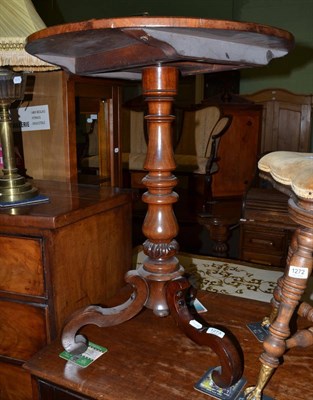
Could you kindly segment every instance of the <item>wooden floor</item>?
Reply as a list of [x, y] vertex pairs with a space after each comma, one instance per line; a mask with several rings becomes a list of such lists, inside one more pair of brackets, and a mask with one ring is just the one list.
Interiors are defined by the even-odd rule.
[[[110, 400], [114, 399], [137, 400], [183, 400], [187, 399], [200, 400], [211, 399], [211, 397], [194, 390], [194, 383], [210, 368], [218, 365], [218, 358], [210, 349], [197, 346], [181, 333], [170, 316], [159, 320], [150, 310], [145, 310], [133, 319], [121, 325], [108, 328], [86, 327], [85, 331], [91, 341], [107, 347], [110, 351], [87, 368], [81, 369], [69, 365], [57, 355], [62, 349], [59, 341], [40, 352], [35, 358], [27, 363], [27, 368], [41, 378], [95, 399]], [[234, 333], [243, 349], [245, 364], [244, 375], [250, 386], [256, 382], [260, 364], [258, 358], [262, 351], [262, 346], [247, 328], [247, 323], [261, 320], [270, 310], [270, 304], [213, 293], [199, 293], [199, 298], [209, 311], [203, 315], [212, 325], [219, 324], [227, 327]], [[309, 400], [313, 398], [313, 348], [306, 349], [292, 349], [284, 358], [284, 362], [275, 373], [266, 389], [265, 394], [277, 400]], [[300, 320], [299, 326], [309, 325], [305, 321]]]

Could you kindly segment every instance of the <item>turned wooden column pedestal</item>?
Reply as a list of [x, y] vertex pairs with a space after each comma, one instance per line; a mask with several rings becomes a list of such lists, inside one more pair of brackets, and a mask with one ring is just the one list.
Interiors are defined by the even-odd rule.
[[242, 200], [241, 198], [235, 199], [226, 199], [218, 199], [210, 204], [204, 212], [198, 214], [198, 222], [206, 228], [213, 243], [212, 248], [212, 256], [221, 257], [227, 258], [229, 255], [229, 240], [233, 229], [235, 229], [239, 224], [241, 214]]
[[273, 152], [263, 157], [259, 162], [262, 177], [271, 181], [275, 188], [289, 194], [288, 210], [291, 218], [298, 226], [293, 235], [288, 254], [286, 268], [284, 273], [277, 283], [272, 302], [272, 312], [269, 318], [265, 318], [264, 323], [269, 325], [269, 334], [264, 342], [264, 352], [260, 355], [261, 368], [256, 386], [247, 388], [245, 392], [246, 400], [261, 400], [263, 391], [277, 368], [281, 364], [283, 357], [287, 351], [295, 347], [306, 347], [313, 344], [313, 327], [291, 332], [291, 321], [297, 314], [308, 319], [308, 321], [313, 322], [313, 307], [308, 304], [300, 302], [306, 288], [312, 272], [313, 260], [313, 198], [312, 181], [313, 161], [312, 154], [287, 152]]
[[178, 250], [178, 244], [175, 239], [178, 233], [178, 226], [172, 205], [179, 199], [173, 189], [177, 184], [177, 178], [171, 173], [176, 168], [173, 154], [171, 125], [175, 117], [171, 114], [174, 97], [177, 93], [178, 79], [178, 71], [174, 67], [160, 67], [143, 68], [142, 80], [143, 95], [148, 105], [148, 114], [146, 118], [148, 126], [149, 139], [147, 153], [144, 168], [149, 172], [142, 181], [148, 190], [143, 194], [142, 199], [148, 206], [142, 229], [143, 233], [147, 239], [143, 245], [143, 250], [147, 257], [138, 273], [148, 282], [149, 294], [144, 306], [154, 309], [154, 313], [160, 316], [165, 316], [169, 314], [169, 309], [167, 304], [165, 287], [167, 282], [183, 275], [183, 270], [175, 256]]

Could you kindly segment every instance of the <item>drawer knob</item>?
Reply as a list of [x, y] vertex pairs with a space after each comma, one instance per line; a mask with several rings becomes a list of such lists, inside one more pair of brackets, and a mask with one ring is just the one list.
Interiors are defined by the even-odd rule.
[[251, 238], [251, 242], [255, 244], [267, 245], [272, 246], [275, 244], [271, 241], [264, 239], [253, 238], [252, 240]]

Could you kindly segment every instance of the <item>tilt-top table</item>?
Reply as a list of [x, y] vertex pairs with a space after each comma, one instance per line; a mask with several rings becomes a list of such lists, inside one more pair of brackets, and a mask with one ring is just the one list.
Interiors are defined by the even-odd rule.
[[[177, 90], [179, 74], [188, 75], [246, 68], [267, 65], [272, 59], [284, 56], [293, 46], [293, 38], [290, 33], [276, 28], [250, 23], [192, 18], [168, 17], [131, 17], [93, 20], [50, 27], [35, 33], [27, 38], [26, 51], [50, 63], [55, 64], [74, 74], [108, 78], [142, 79], [143, 95], [148, 105], [147, 119], [149, 138], [147, 154], [144, 167], [148, 172], [143, 181], [148, 191], [143, 194], [143, 201], [149, 206], [143, 225], [143, 232], [147, 239], [143, 246], [146, 258], [141, 269], [127, 273], [125, 280], [133, 286], [133, 292], [129, 299], [117, 307], [107, 308], [93, 305], [77, 312], [70, 317], [63, 330], [62, 343], [65, 349], [73, 353], [81, 353], [86, 347], [86, 339], [78, 334], [79, 329], [88, 324], [94, 324], [101, 327], [117, 325], [135, 316], [144, 306], [154, 310], [157, 316], [166, 316], [171, 312], [177, 323], [188, 336], [197, 343], [211, 347], [219, 357], [222, 371], [213, 375], [214, 382], [221, 387], [231, 386], [240, 379], [243, 369], [242, 354], [237, 342], [222, 326], [215, 327], [202, 320], [192, 307], [195, 292], [186, 278], [177, 258], [178, 245], [175, 239], [178, 232], [178, 226], [172, 207], [179, 197], [173, 190], [178, 181], [173, 174], [175, 166], [171, 142], [172, 106]], [[124, 251], [122, 247], [115, 251]]]

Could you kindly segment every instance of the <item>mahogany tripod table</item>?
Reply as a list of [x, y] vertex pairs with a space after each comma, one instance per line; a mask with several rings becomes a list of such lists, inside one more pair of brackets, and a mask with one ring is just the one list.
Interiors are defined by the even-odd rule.
[[222, 327], [211, 330], [212, 325], [200, 318], [192, 307], [195, 291], [191, 286], [177, 257], [178, 245], [175, 239], [178, 232], [178, 226], [172, 207], [179, 197], [173, 190], [177, 183], [171, 138], [172, 106], [177, 90], [179, 74], [189, 75], [231, 70], [266, 65], [273, 59], [286, 55], [293, 46], [293, 36], [288, 32], [275, 28], [257, 24], [195, 18], [167, 17], [144, 17], [98, 19], [50, 27], [28, 36], [26, 47], [28, 52], [50, 63], [55, 64], [74, 74], [96, 77], [130, 79], [142, 79], [142, 92], [148, 107], [147, 119], [149, 142], [144, 168], [148, 171], [143, 181], [147, 189], [142, 198], [149, 207], [142, 227], [146, 240], [143, 245], [146, 258], [142, 267], [138, 270], [129, 272], [124, 279], [133, 287], [133, 293], [126, 302], [111, 309], [92, 305], [71, 315], [62, 332], [62, 343], [65, 349], [73, 353], [80, 353], [86, 349], [86, 339], [77, 333], [84, 325], [93, 324], [102, 327], [120, 324], [138, 314], [143, 307], [151, 308], [157, 316], [163, 317], [171, 313], [180, 327], [192, 340], [201, 345], [208, 345], [218, 355], [221, 365], [221, 372], [213, 375], [214, 382], [221, 387], [231, 386], [240, 379], [243, 369], [242, 355], [236, 339]]

